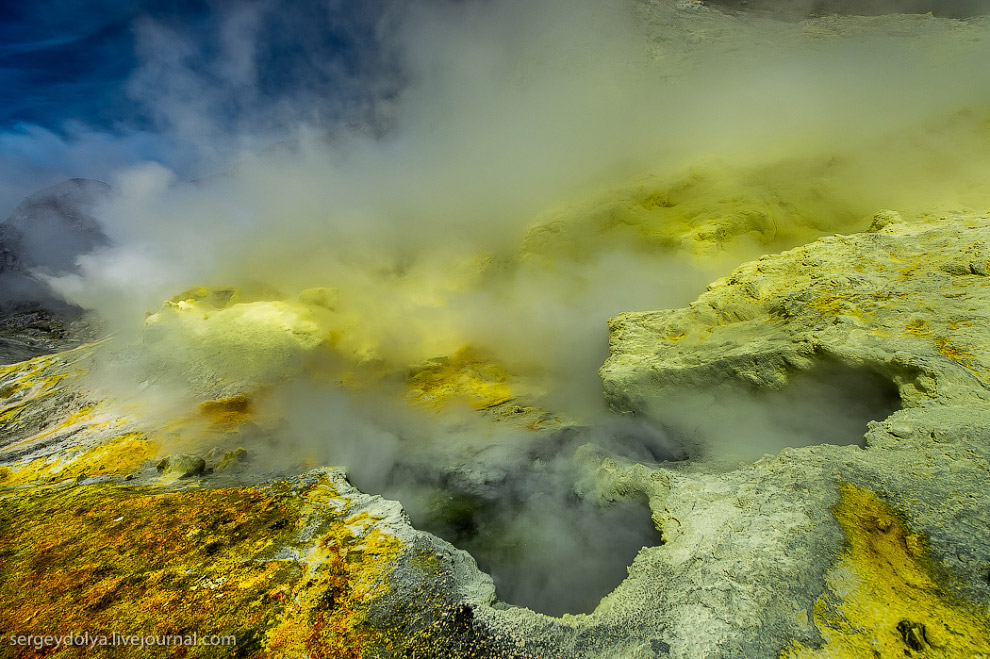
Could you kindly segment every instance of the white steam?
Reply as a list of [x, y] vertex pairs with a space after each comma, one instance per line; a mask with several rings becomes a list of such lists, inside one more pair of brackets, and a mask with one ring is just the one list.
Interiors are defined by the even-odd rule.
[[[487, 446], [498, 468], [533, 473], [518, 440], [449, 416], [458, 431], [413, 414], [395, 402], [404, 383], [391, 380], [346, 391], [311, 375], [322, 368], [344, 382], [360, 367], [393, 376], [412, 365], [471, 347], [524, 382], [527, 398], [566, 418], [597, 424], [605, 417], [596, 370], [606, 355], [606, 318], [618, 312], [688, 304], [714, 275], [750, 256], [836, 231], [863, 230], [878, 207], [909, 213], [990, 206], [990, 136], [985, 119], [990, 108], [990, 30], [986, 21], [945, 21], [925, 16], [795, 23], [729, 18], [696, 3], [577, 0], [440, 1], [384, 6], [377, 36], [398, 67], [372, 77], [372, 89], [332, 99], [297, 92], [280, 103], [267, 103], [258, 78], [259, 28], [273, 16], [268, 5], [252, 5], [223, 19], [216, 61], [204, 72], [195, 67], [195, 44], [173, 29], [146, 22], [139, 30], [145, 64], [132, 83], [167, 128], [161, 142], [217, 165], [214, 175], [187, 183], [185, 171], [152, 162], [118, 168], [116, 156], [93, 162], [96, 172], [111, 169], [116, 196], [99, 213], [114, 246], [82, 258], [80, 274], [54, 282], [69, 300], [96, 311], [122, 336], [137, 340], [148, 312], [190, 286], [236, 288], [255, 306], [228, 313], [180, 299], [157, 321], [167, 335], [167, 317], [180, 316], [189, 333], [172, 340], [145, 336], [154, 364], [188, 361], [188, 384], [231, 384], [210, 354], [222, 354], [224, 336], [237, 337], [233, 352], [243, 370], [265, 357], [246, 344], [245, 319], [259, 318], [306, 347], [326, 338], [343, 364], [294, 364], [258, 411], [275, 417], [250, 447], [277, 468], [296, 468], [303, 460], [344, 465], [371, 487], [422, 498], [421, 485], [402, 481], [404, 465], [476, 459]], [[725, 432], [740, 411], [752, 417], [742, 428], [755, 448], [784, 446], [795, 430], [748, 397], [743, 403], [725, 398], [717, 415], [698, 397], [682, 407], [717, 424], [683, 422], [729, 447], [740, 434]], [[573, 520], [571, 466], [549, 469], [550, 493], [524, 480], [511, 485], [513, 497], [541, 496], [506, 537], [528, 537], [554, 519]], [[639, 429], [629, 441], [653, 447], [635, 460], [670, 456], [663, 434]], [[317, 305], [298, 303], [303, 290], [328, 288]], [[327, 115], [358, 124], [326, 134]], [[199, 344], [195, 362], [181, 342]], [[230, 327], [228, 335], [209, 336], [210, 327]]]
[[[748, 194], [765, 194], [774, 231], [791, 241], [849, 227], [849, 216], [866, 224], [876, 204], [904, 210], [982, 201], [990, 159], [966, 151], [966, 122], [942, 144], [923, 133], [949, 125], [958, 111], [986, 112], [989, 89], [987, 22], [941, 21], [923, 16], [809, 25], [731, 20], [707, 9], [680, 10], [665, 3], [499, 0], [384, 7], [378, 36], [401, 61], [401, 93], [382, 95], [369, 128], [339, 129], [329, 136], [304, 120], [304, 108], [262, 104], [258, 89], [259, 26], [272, 15], [262, 4], [223, 17], [217, 59], [205, 73], [190, 65], [194, 44], [150, 22], [140, 26], [145, 67], [135, 76], [134, 89], [156, 104], [171, 139], [210, 158], [246, 145], [222, 172], [189, 184], [166, 166], [152, 163], [117, 170], [110, 180], [118, 194], [100, 214], [114, 247], [82, 258], [80, 275], [56, 283], [69, 300], [95, 310], [123, 334], [140, 332], [144, 314], [191, 286], [233, 287], [289, 297], [311, 287], [332, 287], [345, 332], [362, 338], [361, 357], [400, 367], [472, 345], [517, 372], [541, 375], [536, 394], [565, 413], [601, 404], [594, 368], [605, 355], [605, 318], [620, 311], [687, 304], [715, 273], [762, 248], [747, 242], [746, 226], [721, 260], [660, 251], [648, 240], [664, 226], [632, 227], [629, 240], [616, 242], [597, 224], [579, 230], [577, 253], [561, 244], [534, 255], [520, 248], [533, 224], [597, 213], [596, 203], [638, 176], [646, 189], [679, 176], [686, 164], [720, 162], [739, 189], [705, 181], [706, 169], [686, 175], [679, 194], [699, 209], [744, 207]], [[264, 109], [225, 129], [230, 103], [256, 102]], [[292, 124], [292, 134], [274, 148], [258, 151], [256, 146]], [[811, 198], [804, 233], [785, 231]], [[935, 158], [943, 175], [934, 181], [929, 168]], [[698, 209], [677, 218], [689, 228]], [[829, 218], [828, 199], [843, 211]]]

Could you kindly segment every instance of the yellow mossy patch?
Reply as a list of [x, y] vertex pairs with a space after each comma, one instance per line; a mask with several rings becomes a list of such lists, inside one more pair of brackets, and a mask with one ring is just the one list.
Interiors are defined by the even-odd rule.
[[986, 372], [979, 368], [979, 361], [976, 355], [965, 347], [960, 346], [949, 339], [945, 337], [935, 337], [935, 343], [937, 348], [940, 353], [947, 358], [965, 368], [982, 380], [986, 382], [988, 378]]
[[332, 312], [324, 308], [295, 302], [273, 301], [240, 302], [221, 307], [212, 306], [207, 300], [189, 299], [163, 305], [162, 309], [145, 319], [144, 342], [151, 353], [173, 365], [181, 365], [200, 374], [208, 373], [225, 381], [240, 380], [252, 383], [264, 383], [296, 375], [302, 370], [314, 351], [327, 343], [332, 323]]
[[[268, 652], [271, 657], [296, 657], [304, 647], [305, 655], [313, 659], [361, 659], [363, 647], [380, 633], [365, 626], [364, 607], [367, 602], [384, 594], [387, 589], [385, 578], [389, 565], [399, 552], [400, 545], [397, 540], [371, 527], [378, 521], [364, 513], [353, 515], [345, 504], [334, 513], [335, 521], [318, 543], [301, 559], [310, 566], [305, 575], [309, 587], [295, 596], [287, 605], [281, 619], [268, 635]], [[324, 481], [303, 493], [305, 505], [323, 508], [328, 499], [340, 502], [335, 491]], [[300, 618], [308, 619], [309, 624], [303, 627], [297, 623]]]
[[432, 359], [414, 369], [407, 379], [409, 394], [416, 402], [435, 407], [457, 400], [467, 401], [474, 409], [485, 409], [512, 399], [508, 372], [498, 363], [481, 358], [469, 348], [463, 348], [450, 357]]
[[[91, 406], [84, 406], [74, 411], [64, 420], [35, 435], [31, 435], [18, 442], [10, 444], [8, 448], [19, 447], [42, 440], [55, 434], [81, 426], [87, 429], [100, 429], [109, 425], [109, 421], [93, 419], [95, 408]], [[6, 421], [0, 418], [0, 422]]]
[[560, 423], [560, 419], [554, 418], [550, 419], [542, 418], [538, 418], [526, 424], [525, 429], [536, 432], [544, 429], [548, 426], [556, 425]]
[[0, 387], [0, 400], [9, 399], [15, 395], [15, 394], [29, 386], [26, 382], [12, 382], [1, 386]]
[[[678, 250], [700, 258], [716, 257], [726, 250], [751, 253], [755, 245], [763, 252], [789, 247], [838, 230], [854, 230], [867, 209], [824, 182], [823, 172], [833, 169], [827, 161], [784, 161], [754, 168], [716, 161], [696, 162], [687, 170], [670, 176], [641, 178], [637, 183], [599, 192], [552, 216], [527, 234], [522, 251], [554, 259], [575, 259], [613, 249]], [[820, 221], [824, 216], [833, 220], [827, 232]]]
[[904, 268], [898, 268], [897, 271], [901, 273], [900, 281], [906, 280], [916, 271], [921, 267], [921, 263], [914, 263]]
[[131, 432], [120, 436], [105, 444], [85, 452], [72, 462], [69, 468], [72, 476], [125, 475], [138, 469], [144, 461], [153, 458], [156, 454], [157, 448], [143, 433]]
[[945, 337], [936, 337], [935, 342], [940, 353], [951, 360], [966, 366], [965, 362], [972, 360], [973, 356], [971, 352], [955, 344]]
[[812, 301], [809, 306], [830, 317], [839, 316], [848, 316], [864, 320], [872, 319], [873, 312], [862, 308], [861, 303], [867, 301], [873, 304], [874, 300], [862, 294], [851, 293], [853, 294], [841, 294], [821, 297]]
[[[12, 450], [21, 449], [35, 442], [44, 443], [47, 438], [58, 433], [65, 433], [65, 437], [78, 432], [103, 429], [110, 424], [106, 420], [95, 420], [90, 417], [93, 409], [85, 409], [71, 414], [69, 418], [58, 422], [57, 417], [51, 420], [55, 424], [37, 434], [27, 436], [22, 438], [3, 447], [2, 452], [6, 453]], [[0, 432], [6, 431], [8, 426], [24, 422], [21, 418], [26, 408], [26, 404], [10, 408], [0, 413]], [[42, 417], [39, 423], [37, 414], [33, 417], [27, 413], [27, 424], [35, 424], [28, 428], [33, 428], [39, 425], [43, 428], [49, 419]]]
[[45, 355], [25, 361], [4, 366], [0, 366], [0, 379], [12, 374], [16, 374], [21, 377], [29, 377], [43, 370], [52, 364], [54, 360], [51, 355]]
[[199, 407], [200, 413], [208, 419], [215, 429], [234, 429], [240, 424], [250, 419], [253, 413], [252, 402], [249, 396], [240, 394], [225, 398], [203, 402]]
[[[287, 504], [261, 491], [232, 489], [163, 494], [106, 486], [92, 486], [61, 492], [36, 492], [29, 496], [0, 499], [0, 575], [0, 628], [31, 634], [65, 634], [76, 631], [158, 634], [234, 634], [244, 656], [261, 656], [261, 630], [283, 604], [268, 594], [279, 583], [296, 584], [301, 571], [291, 562], [265, 562], [253, 560], [267, 550], [289, 540], [299, 521]], [[128, 657], [205, 656], [217, 651], [212, 648], [129, 648]], [[96, 648], [86, 656], [105, 657], [120, 656], [120, 648]], [[77, 649], [67, 648], [45, 654], [50, 657], [80, 657]], [[38, 656], [32, 649], [8, 647], [10, 657]], [[253, 587], [240, 588], [238, 584], [262, 577]]]
[[60, 455], [43, 457], [24, 463], [7, 465], [5, 472], [0, 472], [0, 486], [18, 485], [81, 477], [90, 477], [112, 475], [125, 475], [138, 469], [144, 461], [155, 456], [156, 448], [143, 434], [132, 432], [116, 437], [105, 443], [80, 452], [70, 451]]
[[930, 329], [927, 321], [923, 319], [916, 319], [905, 326], [904, 332], [918, 336], [924, 336], [930, 334]]
[[0, 411], [0, 427], [12, 422], [16, 421], [20, 414], [20, 406], [12, 406], [8, 408]]
[[71, 373], [59, 373], [51, 375], [43, 375], [57, 362], [50, 356], [45, 356], [9, 366], [0, 368], [0, 424], [10, 423], [17, 419], [22, 408], [28, 403], [53, 392], [61, 381], [71, 376]]
[[311, 619], [312, 623], [305, 640], [311, 658], [353, 657], [357, 659], [362, 656], [361, 648], [376, 636], [373, 630], [364, 628], [365, 619], [362, 604], [384, 594], [388, 586], [383, 578], [386, 567], [397, 554], [397, 542], [374, 528], [366, 534], [358, 545], [350, 544], [349, 537], [339, 531], [349, 526], [347, 521], [320, 542], [326, 554], [324, 568], [318, 576], [322, 594], [312, 610]]
[[[7, 365], [0, 367], [0, 388], [12, 383], [25, 383], [31, 386], [44, 382], [49, 379], [53, 380], [52, 385], [60, 380], [79, 372], [63, 372], [40, 379], [34, 377], [44, 373], [54, 366], [69, 366], [72, 359], [80, 353], [89, 349], [94, 344], [89, 344], [58, 353], [39, 356], [25, 361]], [[0, 394], [0, 398], [8, 397], [12, 390], [8, 390], [6, 394]]]
[[923, 537], [912, 532], [899, 514], [869, 491], [850, 485], [843, 485], [841, 501], [833, 512], [845, 532], [848, 545], [840, 563], [829, 575], [829, 591], [814, 606], [814, 620], [825, 641], [820, 649], [796, 643], [782, 652], [783, 659], [903, 659], [909, 657], [948, 659], [990, 656], [990, 617], [977, 606], [958, 600], [939, 585], [934, 573], [932, 560]]
[[94, 410], [94, 406], [84, 406], [71, 413], [66, 419], [53, 429], [44, 433], [41, 437], [47, 436], [59, 430], [81, 424], [88, 420], [93, 414]]
[[[127, 657], [204, 657], [211, 656], [360, 658], [362, 641], [370, 632], [364, 629], [362, 609], [366, 599], [382, 591], [380, 577], [398, 542], [373, 529], [362, 537], [345, 510], [323, 522], [330, 524], [325, 536], [312, 541], [320, 555], [299, 546], [298, 534], [312, 513], [303, 497], [287, 488], [232, 488], [161, 493], [145, 488], [95, 485], [64, 490], [21, 490], [0, 499], [0, 628], [20, 633], [62, 635], [86, 630], [91, 634], [232, 635], [237, 639], [236, 649], [203, 646], [127, 648]], [[81, 657], [78, 648], [49, 648], [42, 654], [29, 647], [6, 647], [4, 657]], [[86, 649], [86, 657], [122, 657], [120, 648]], [[284, 547], [303, 549], [301, 560], [280, 557]]]
[[238, 301], [240, 297], [240, 290], [231, 288], [223, 289], [214, 289], [201, 286], [197, 286], [186, 290], [172, 297], [167, 304], [176, 305], [183, 303], [202, 302], [214, 308], [223, 308], [234, 302]]

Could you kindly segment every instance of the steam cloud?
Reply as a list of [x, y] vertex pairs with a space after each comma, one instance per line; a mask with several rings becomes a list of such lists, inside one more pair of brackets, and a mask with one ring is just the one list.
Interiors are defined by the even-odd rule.
[[[252, 306], [228, 323], [239, 332], [252, 314], [274, 318], [304, 343], [308, 327], [343, 332], [336, 345], [346, 364], [322, 364], [342, 380], [353, 364], [387, 373], [470, 346], [519, 377], [530, 400], [584, 425], [589, 440], [632, 459], [658, 461], [675, 455], [658, 430], [609, 431], [596, 373], [606, 351], [605, 319], [621, 311], [683, 306], [709, 281], [746, 258], [837, 231], [863, 230], [877, 208], [894, 208], [905, 214], [986, 208], [990, 190], [990, 135], [986, 122], [990, 92], [990, 23], [905, 16], [865, 28], [847, 19], [815, 24], [730, 19], [700, 4], [587, 0], [436, 1], [413, 3], [371, 2], [355, 16], [333, 1], [320, 14], [259, 2], [218, 9], [208, 26], [209, 48], [173, 22], [146, 18], [136, 24], [140, 66], [130, 80], [130, 93], [152, 111], [155, 128], [108, 134], [77, 125], [61, 135], [30, 126], [0, 135], [0, 203], [14, 205], [14, 190], [72, 175], [107, 178], [116, 193], [98, 212], [113, 246], [80, 258], [80, 274], [51, 280], [67, 299], [99, 314], [124, 341], [141, 341], [145, 314], [190, 287], [237, 288], [245, 301], [292, 300], [312, 289], [332, 289], [318, 306]], [[513, 516], [475, 491], [484, 470], [502, 469], [505, 494], [522, 513], [507, 537], [549, 527], [550, 519], [586, 520], [571, 459], [533, 475], [527, 440], [499, 433], [453, 413], [445, 420], [425, 419], [395, 403], [400, 384], [386, 380], [348, 392], [314, 376], [314, 363], [295, 366], [260, 410], [275, 420], [254, 439], [274, 472], [313, 462], [346, 465], [359, 485], [403, 498], [414, 515], [429, 524], [436, 471], [414, 466], [434, 462], [477, 477], [457, 491], [473, 495], [486, 524], [509, 525]], [[134, 378], [188, 386], [213, 376], [191, 343], [200, 340], [203, 353], [222, 353], [197, 329], [163, 342]], [[280, 33], [297, 35], [303, 55], [280, 77], [270, 67]], [[577, 565], [585, 552], [610, 553], [611, 547], [588, 548], [561, 529], [550, 538]], [[768, 423], [759, 449], [787, 446], [795, 429]], [[321, 25], [352, 55], [327, 62]], [[154, 394], [171, 405], [184, 395], [161, 385]], [[270, 342], [267, 356], [292, 353], [293, 345]], [[174, 379], [158, 371], [166, 359], [182, 365]], [[629, 528], [625, 514], [613, 517], [614, 528]], [[253, 367], [255, 355], [247, 350], [241, 367]], [[206, 312], [218, 325], [227, 311]]]

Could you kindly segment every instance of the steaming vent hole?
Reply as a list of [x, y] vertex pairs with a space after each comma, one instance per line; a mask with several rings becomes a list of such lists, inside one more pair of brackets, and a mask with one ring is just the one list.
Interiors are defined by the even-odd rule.
[[477, 455], [471, 464], [443, 467], [437, 465], [404, 463], [395, 467], [384, 495], [402, 502], [414, 526], [444, 539], [473, 556], [481, 569], [494, 579], [498, 600], [550, 615], [588, 613], [627, 576], [627, 568], [641, 548], [660, 545], [660, 536], [653, 523], [646, 496], [633, 494], [613, 501], [598, 501], [590, 491], [588, 471], [576, 457], [578, 446], [592, 442], [615, 454], [617, 448], [628, 457], [651, 462], [673, 458], [661, 434], [624, 425], [620, 428], [571, 428], [530, 439], [518, 454]]
[[499, 601], [555, 616], [592, 612], [603, 598], [625, 579], [628, 567], [642, 548], [662, 544], [645, 496], [637, 493], [605, 500], [596, 495], [595, 462], [583, 448], [651, 465], [720, 459], [752, 459], [787, 448], [826, 443], [861, 446], [868, 421], [882, 420], [901, 407], [897, 387], [890, 378], [874, 370], [823, 360], [812, 369], [797, 374], [779, 391], [754, 390], [738, 383], [666, 401], [666, 413], [654, 418], [623, 416], [593, 427], [572, 427], [527, 436], [519, 441], [405, 452], [383, 478], [362, 479], [360, 473], [349, 474], [357, 487], [401, 502], [415, 527], [444, 539], [473, 556], [480, 569], [492, 576]]
[[720, 461], [754, 460], [766, 454], [775, 454], [784, 449], [825, 444], [866, 447], [864, 437], [869, 421], [881, 421], [902, 407], [897, 385], [887, 376], [873, 369], [824, 359], [810, 369], [795, 374], [786, 386], [778, 390], [754, 389], [742, 383], [725, 383], [710, 391], [677, 395], [666, 401], [652, 418], [668, 432], [674, 443], [687, 453], [690, 459]]

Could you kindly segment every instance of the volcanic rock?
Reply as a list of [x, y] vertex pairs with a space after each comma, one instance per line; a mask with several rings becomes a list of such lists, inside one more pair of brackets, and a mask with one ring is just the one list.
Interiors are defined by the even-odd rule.
[[184, 454], [175, 454], [163, 459], [158, 463], [157, 468], [163, 475], [184, 478], [203, 474], [206, 466], [205, 460], [201, 457]]
[[[978, 273], [989, 258], [987, 216], [947, 216], [916, 224], [888, 224], [875, 232], [830, 237], [778, 255], [759, 258], [711, 285], [698, 300], [685, 309], [619, 315], [611, 320], [610, 356], [600, 373], [613, 410], [669, 420], [673, 403], [735, 387], [753, 395], [781, 389], [824, 362], [848, 368], [849, 378], [878, 375], [895, 387], [904, 408], [865, 426], [864, 447], [821, 445], [786, 449], [786, 432], [776, 454], [721, 474], [694, 469], [660, 470], [670, 481], [670, 494], [653, 504], [667, 544], [658, 550], [643, 550], [635, 567], [655, 556], [655, 574], [670, 577], [667, 588], [693, 584], [670, 604], [669, 615], [678, 619], [665, 638], [675, 656], [772, 656], [769, 638], [786, 630], [796, 639], [790, 656], [859, 656], [872, 646], [896, 653], [906, 641], [889, 618], [919, 608], [947, 611], [945, 621], [926, 616], [910, 625], [946, 629], [959, 643], [949, 655], [966, 656], [986, 647], [987, 614], [990, 530], [974, 521], [990, 513], [990, 491], [985, 486], [990, 447], [990, 397], [988, 393], [988, 279]], [[857, 553], [858, 542], [871, 543], [869, 522], [843, 517], [846, 505], [876, 508], [876, 518], [895, 520], [905, 529], [895, 558]], [[708, 461], [716, 464], [719, 451], [733, 449], [733, 427], [708, 444]], [[864, 584], [890, 580], [899, 596], [863, 593]], [[883, 560], [907, 563], [903, 574], [877, 574]], [[823, 417], [831, 424], [842, 418], [846, 410], [833, 408]], [[926, 575], [913, 586], [897, 586], [919, 570]], [[701, 403], [716, 411], [723, 402], [717, 393]], [[821, 515], [834, 506], [843, 530]], [[804, 606], [823, 586], [825, 593], [814, 608]], [[815, 652], [817, 633], [827, 642], [820, 655]], [[837, 565], [844, 541], [853, 547]], [[856, 386], [853, 378], [838, 386]], [[810, 409], [820, 401], [802, 401]]]
[[16, 302], [47, 302], [53, 299], [45, 284], [33, 277], [31, 270], [41, 270], [49, 274], [59, 275], [75, 271], [77, 257], [107, 243], [107, 239], [92, 211], [94, 205], [108, 196], [111, 187], [99, 181], [76, 178], [45, 188], [27, 197], [0, 226], [0, 279], [3, 283], [0, 305]]
[[108, 195], [110, 187], [102, 182], [85, 179], [72, 179], [34, 193], [24, 200], [0, 226], [0, 364], [12, 363], [40, 355], [67, 349], [92, 338], [85, 323], [81, 322], [82, 311], [56, 296], [37, 274], [62, 275], [76, 271], [76, 258], [108, 242], [92, 212], [93, 206]]

